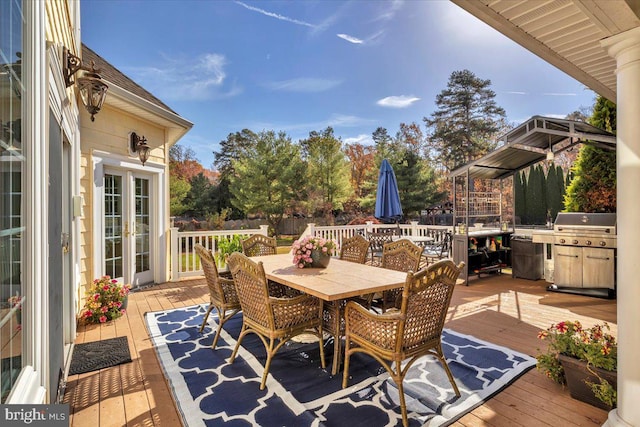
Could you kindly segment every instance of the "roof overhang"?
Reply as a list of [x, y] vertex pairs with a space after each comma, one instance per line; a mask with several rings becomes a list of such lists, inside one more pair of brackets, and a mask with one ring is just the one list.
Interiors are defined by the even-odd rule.
[[533, 1], [529, 0], [450, 0], [454, 3], [503, 34], [611, 101], [616, 102], [616, 63], [601, 44], [602, 40], [640, 26], [640, 3], [636, 0], [608, 0], [604, 1], [582, 0]]
[[167, 129], [167, 141], [170, 146], [174, 144], [193, 127], [193, 123], [187, 120], [175, 113], [162, 108], [156, 104], [149, 101], [120, 87], [112, 82], [106, 81], [109, 86], [108, 93], [104, 103], [109, 106], [129, 113], [135, 116]]
[[502, 145], [492, 152], [478, 159], [451, 172], [452, 177], [467, 175], [471, 178], [490, 179], [501, 179], [512, 175], [522, 169], [546, 159], [547, 153], [551, 152], [557, 154], [579, 143], [591, 144], [605, 149], [616, 150], [616, 139], [615, 135], [583, 122], [538, 116], [534, 116], [509, 132], [502, 137]]

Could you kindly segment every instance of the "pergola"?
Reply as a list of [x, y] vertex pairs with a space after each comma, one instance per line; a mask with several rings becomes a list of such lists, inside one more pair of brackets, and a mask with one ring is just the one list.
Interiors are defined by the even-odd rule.
[[640, 406], [636, 403], [640, 392], [640, 364], [635, 360], [640, 351], [640, 309], [640, 287], [637, 282], [640, 275], [640, 265], [637, 261], [637, 243], [640, 239], [640, 214], [637, 208], [637, 194], [640, 183], [640, 3], [636, 0], [559, 0], [539, 1], [517, 0], [451, 0], [457, 5], [606, 98], [617, 103], [617, 218], [618, 234], [617, 281], [618, 341], [618, 407], [610, 412], [606, 426], [640, 426]]

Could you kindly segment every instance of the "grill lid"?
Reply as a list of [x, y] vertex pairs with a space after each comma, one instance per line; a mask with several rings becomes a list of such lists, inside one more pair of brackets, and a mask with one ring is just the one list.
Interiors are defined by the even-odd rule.
[[554, 227], [556, 231], [563, 231], [563, 229], [579, 229], [583, 228], [594, 229], [602, 229], [611, 228], [615, 235], [616, 223], [616, 213], [599, 213], [561, 212], [557, 215]]

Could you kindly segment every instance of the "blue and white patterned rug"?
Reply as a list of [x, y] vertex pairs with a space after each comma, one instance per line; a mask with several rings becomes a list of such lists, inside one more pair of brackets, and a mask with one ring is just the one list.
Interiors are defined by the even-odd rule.
[[[384, 369], [371, 357], [356, 354], [351, 357], [349, 387], [342, 390], [342, 372], [335, 376], [331, 376], [332, 341], [325, 342], [326, 370], [320, 367], [318, 345], [290, 342], [274, 356], [265, 390], [260, 391], [259, 386], [266, 357], [263, 344], [255, 334], [246, 335], [234, 364], [227, 364], [241, 327], [241, 315], [235, 316], [225, 324], [216, 350], [211, 349], [216, 318], [213, 312], [202, 334], [198, 332], [206, 307], [202, 305], [146, 314], [148, 329], [185, 426], [326, 426], [402, 426], [397, 388]], [[462, 396], [456, 398], [444, 371], [435, 357], [425, 356], [415, 363], [405, 379], [405, 390], [410, 426], [438, 426], [450, 424], [497, 393], [535, 365], [535, 358], [445, 329], [443, 336], [443, 349]]]

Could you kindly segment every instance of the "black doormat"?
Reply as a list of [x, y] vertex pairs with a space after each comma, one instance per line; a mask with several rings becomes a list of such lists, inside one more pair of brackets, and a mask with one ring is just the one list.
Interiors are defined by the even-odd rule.
[[69, 375], [80, 374], [114, 366], [125, 363], [131, 362], [131, 358], [128, 345], [127, 336], [108, 339], [80, 344], [74, 346], [73, 354], [69, 371]]

